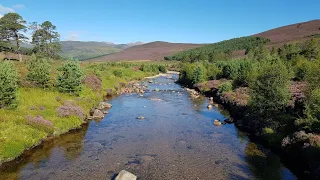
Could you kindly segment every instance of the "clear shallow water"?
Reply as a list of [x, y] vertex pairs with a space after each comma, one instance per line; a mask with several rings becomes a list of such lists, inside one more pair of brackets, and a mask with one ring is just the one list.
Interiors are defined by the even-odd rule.
[[[81, 129], [67, 134], [45, 143], [31, 151], [18, 162], [10, 165], [12, 166], [0, 168], [0, 179], [48, 179], [111, 179], [120, 170], [125, 169], [135, 174], [141, 179], [201, 179], [205, 180], [214, 179], [280, 179], [289, 180], [296, 178], [281, 162], [279, 157], [275, 154], [257, 144], [250, 142], [245, 134], [237, 130], [233, 124], [217, 127], [212, 125], [214, 119], [225, 119], [229, 114], [221, 109], [214, 108], [210, 111], [206, 107], [209, 102], [205, 99], [194, 101], [190, 100], [188, 94], [179, 85], [174, 84], [174, 80], [162, 77], [154, 79], [155, 84], [148, 84], [150, 90], [155, 89], [168, 90], [156, 92], [148, 91], [142, 98], [135, 95], [123, 95], [110, 101], [113, 105], [106, 117], [100, 121], [92, 121]], [[136, 116], [144, 116], [145, 120], [137, 120]], [[153, 101], [148, 98], [158, 98], [162, 101]]]

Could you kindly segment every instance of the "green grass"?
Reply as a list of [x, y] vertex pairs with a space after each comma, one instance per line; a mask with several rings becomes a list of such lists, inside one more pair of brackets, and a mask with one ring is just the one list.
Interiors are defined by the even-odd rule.
[[[71, 100], [81, 107], [85, 113], [89, 113], [89, 110], [103, 100], [103, 97], [106, 93], [106, 89], [115, 89], [115, 86], [119, 86], [119, 82], [126, 82], [134, 80], [140, 80], [144, 77], [157, 74], [159, 72], [145, 72], [138, 70], [137, 66], [142, 65], [138, 63], [129, 66], [124, 63], [117, 63], [112, 65], [103, 63], [82, 63], [81, 66], [84, 70], [86, 75], [88, 75], [99, 71], [102, 82], [102, 87], [100, 91], [94, 91], [88, 87], [84, 86], [78, 97], [68, 94], [64, 94], [57, 91], [53, 87], [48, 89], [44, 89], [28, 87], [20, 87], [17, 94], [18, 108], [14, 110], [4, 109], [0, 109], [0, 163], [11, 160], [22, 154], [25, 149], [29, 149], [38, 144], [48, 136], [57, 136], [67, 132], [72, 129], [79, 128], [85, 122], [76, 116], [61, 118], [57, 116], [56, 109], [63, 104], [64, 101]], [[26, 117], [27, 115], [35, 116], [40, 115], [45, 119], [51, 121], [54, 125], [53, 129], [28, 124]], [[21, 78], [21, 82], [25, 81], [26, 65], [18, 62], [15, 64], [19, 71]], [[52, 82], [55, 82], [54, 79], [56, 71], [54, 69], [61, 65], [62, 61], [56, 61], [52, 63]], [[118, 69], [123, 72], [122, 77], [116, 77], [113, 72]], [[43, 110], [39, 109], [44, 106]]]

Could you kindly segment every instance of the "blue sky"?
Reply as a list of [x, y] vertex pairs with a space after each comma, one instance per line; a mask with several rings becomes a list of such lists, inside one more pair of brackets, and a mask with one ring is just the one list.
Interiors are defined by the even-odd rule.
[[104, 41], [118, 43], [124, 43], [140, 41], [147, 42], [156, 41], [206, 43], [210, 43], [232, 38], [237, 37], [250, 35], [281, 26], [316, 19], [320, 19], [320, 0], [219, 0], [55, 0], [51, 1], [47, 0], [1, 0], [0, 5], [0, 15], [12, 11], [18, 12], [23, 18], [29, 22], [35, 21], [40, 22], [48, 20], [57, 26], [58, 30], [61, 35], [61, 40]]

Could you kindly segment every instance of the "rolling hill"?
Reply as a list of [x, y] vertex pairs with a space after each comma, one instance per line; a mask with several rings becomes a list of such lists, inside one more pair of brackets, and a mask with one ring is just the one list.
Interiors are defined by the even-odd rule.
[[270, 43], [267, 44], [270, 46], [277, 46], [285, 44], [283, 43], [288, 43], [296, 41], [302, 41], [308, 39], [313, 35], [320, 34], [320, 20], [313, 20], [311, 21], [303, 22], [285, 26], [273, 29], [260, 33], [253, 35], [254, 36], [258, 37], [262, 37], [270, 39]]
[[140, 45], [144, 43], [140, 42], [124, 44], [117, 44], [106, 42], [96, 42], [90, 41], [92, 42], [74, 41], [60, 41], [62, 48], [61, 56], [65, 58], [72, 58], [80, 60], [84, 60], [88, 59], [102, 56], [113, 53], [118, 52], [136, 45]]
[[111, 54], [109, 55], [96, 58], [90, 59], [90, 61], [122, 61], [129, 60], [161, 60], [166, 56], [175, 54], [175, 53], [190, 49], [199, 47], [205, 45], [203, 44], [195, 44], [177, 43], [173, 43], [158, 41], [154, 42], [153, 42], [135, 46], [131, 47], [120, 52]]

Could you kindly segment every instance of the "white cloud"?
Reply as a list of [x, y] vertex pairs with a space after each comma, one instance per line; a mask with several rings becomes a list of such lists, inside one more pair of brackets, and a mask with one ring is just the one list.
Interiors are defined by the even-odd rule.
[[4, 6], [0, 4], [0, 13], [3, 14], [10, 13], [11, 12], [15, 12], [14, 9], [7, 7]]
[[0, 18], [4, 17], [2, 16], [4, 15], [0, 14]]
[[16, 4], [11, 7], [14, 9], [22, 9], [26, 7], [22, 4]]
[[69, 31], [71, 32], [68, 32], [66, 39], [66, 40], [71, 41], [77, 41], [79, 38], [79, 33], [74, 31]]

